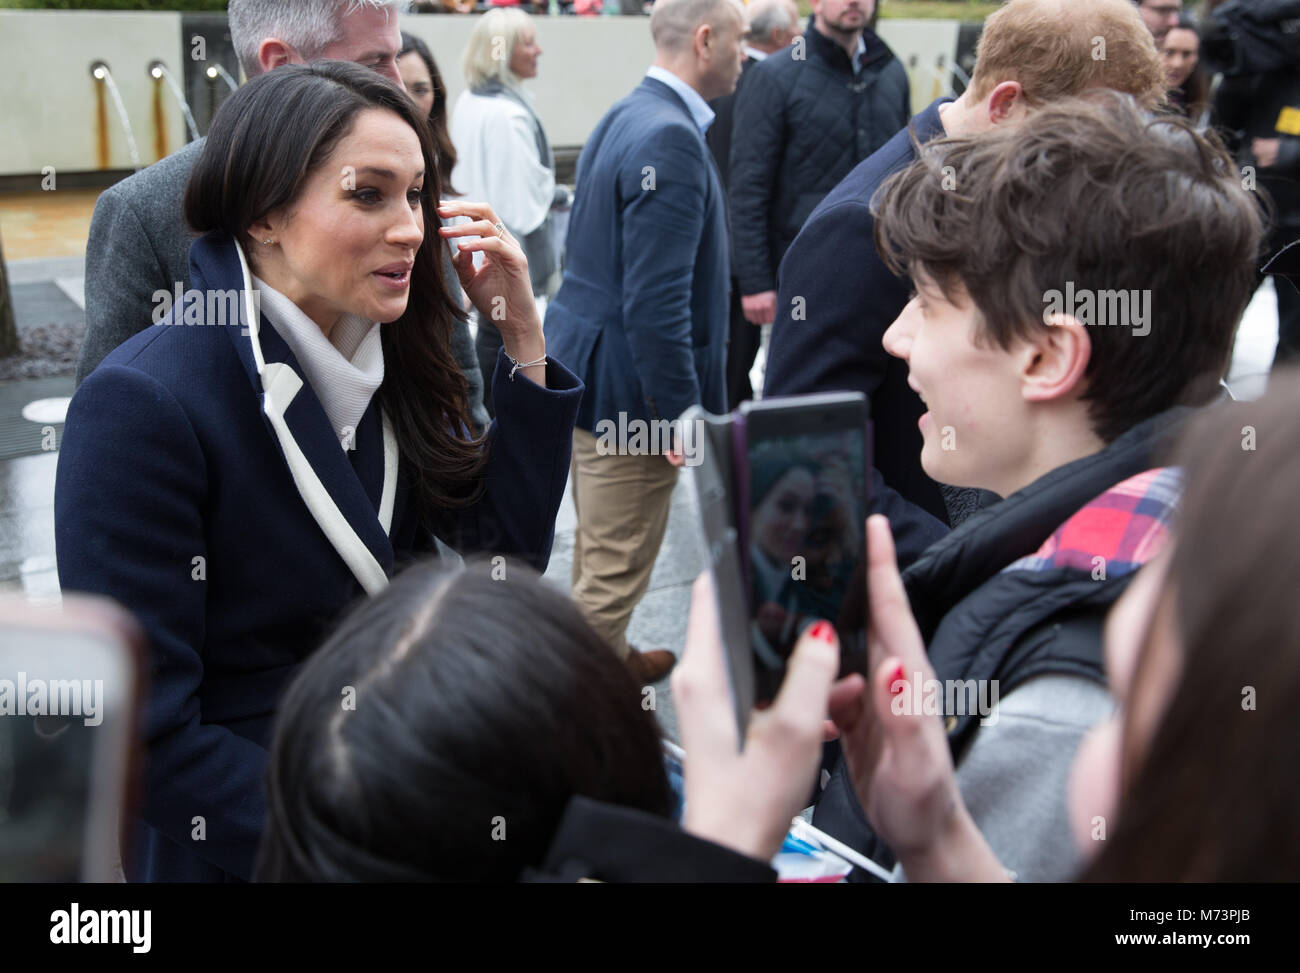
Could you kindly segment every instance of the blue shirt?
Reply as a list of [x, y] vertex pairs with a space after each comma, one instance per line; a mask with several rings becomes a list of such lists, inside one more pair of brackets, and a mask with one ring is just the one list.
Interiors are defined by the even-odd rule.
[[715, 117], [715, 113], [697, 91], [677, 76], [666, 69], [656, 65], [647, 70], [646, 75], [667, 85], [682, 98], [701, 134], [705, 133]]

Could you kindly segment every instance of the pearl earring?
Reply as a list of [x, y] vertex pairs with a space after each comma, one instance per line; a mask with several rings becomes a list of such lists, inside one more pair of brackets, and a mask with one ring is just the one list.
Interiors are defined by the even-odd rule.
[[263, 241], [265, 245], [269, 245], [273, 242], [271, 238], [267, 238]]

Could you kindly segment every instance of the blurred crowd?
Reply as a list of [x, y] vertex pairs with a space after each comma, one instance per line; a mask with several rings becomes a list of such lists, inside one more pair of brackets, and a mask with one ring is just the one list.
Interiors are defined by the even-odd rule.
[[563, 15], [596, 16], [604, 14], [636, 14], [649, 13], [654, 0], [567, 0], [464, 0], [415, 0], [411, 6], [413, 13], [464, 14], [480, 13], [496, 8], [512, 8], [541, 15]]

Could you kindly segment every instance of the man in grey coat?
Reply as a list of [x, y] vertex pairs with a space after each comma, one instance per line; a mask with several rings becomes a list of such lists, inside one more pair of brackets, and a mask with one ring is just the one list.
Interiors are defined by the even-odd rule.
[[[188, 251], [194, 238], [184, 222], [182, 202], [190, 173], [205, 143], [202, 138], [101, 193], [92, 218], [85, 262], [86, 332], [76, 371], [77, 385], [119, 344], [151, 324], [159, 295], [190, 288]], [[397, 15], [406, 4], [401, 0], [230, 0], [228, 15], [232, 40], [246, 76], [251, 78], [284, 64], [321, 59], [350, 60], [370, 68], [401, 85], [395, 61], [402, 45]], [[490, 422], [483, 404], [483, 383], [467, 322], [457, 321], [452, 334], [452, 351], [468, 382], [472, 420], [480, 433]], [[447, 258], [445, 262], [449, 287], [459, 300], [459, 284]]]

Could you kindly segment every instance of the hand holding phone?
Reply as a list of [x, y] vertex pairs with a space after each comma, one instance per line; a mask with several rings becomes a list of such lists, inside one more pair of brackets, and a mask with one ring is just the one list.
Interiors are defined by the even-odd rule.
[[715, 584], [720, 630], [727, 657], [737, 723], [742, 735], [752, 709], [775, 698], [786, 676], [787, 664], [800, 636], [821, 620], [834, 626], [841, 652], [840, 674], [866, 671], [866, 582], [862, 528], [866, 516], [869, 433], [866, 398], [859, 393], [833, 393], [780, 398], [743, 404], [737, 413], [719, 418], [693, 408], [684, 417], [695, 436], [701, 463], [693, 469], [700, 520]]
[[686, 797], [684, 828], [692, 833], [761, 860], [770, 860], [779, 849], [793, 817], [804, 808], [818, 771], [826, 712], [840, 657], [834, 631], [828, 624], [805, 633], [795, 646], [788, 665], [788, 675], [772, 704], [753, 713], [741, 738], [731, 712], [729, 679], [720, 637], [718, 603], [710, 574], [701, 574], [693, 586], [686, 650], [671, 679], [685, 757], [684, 776]]

